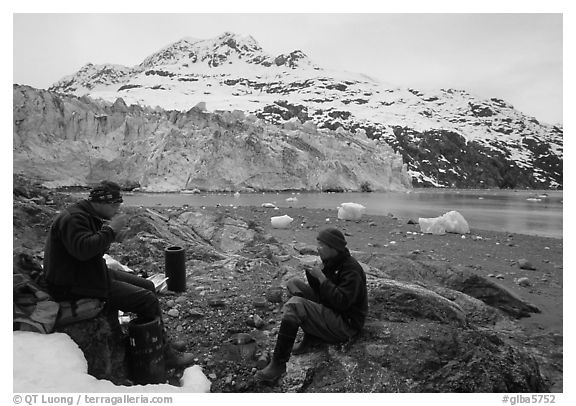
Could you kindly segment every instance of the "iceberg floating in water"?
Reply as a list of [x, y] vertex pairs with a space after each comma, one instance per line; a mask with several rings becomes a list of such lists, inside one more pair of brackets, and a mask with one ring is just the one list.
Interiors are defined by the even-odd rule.
[[363, 205], [356, 203], [342, 203], [338, 208], [338, 219], [347, 220], [359, 220], [362, 216], [366, 209]]
[[456, 211], [450, 211], [439, 217], [433, 218], [420, 218], [418, 220], [422, 233], [441, 235], [447, 233], [454, 233], [465, 234], [470, 233], [470, 229], [468, 223], [460, 213]]

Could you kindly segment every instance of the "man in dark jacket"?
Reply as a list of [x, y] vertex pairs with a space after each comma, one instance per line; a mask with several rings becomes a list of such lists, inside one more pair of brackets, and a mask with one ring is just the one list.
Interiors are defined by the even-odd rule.
[[[323, 269], [313, 268], [306, 269], [307, 284], [299, 279], [291, 279], [287, 284], [287, 288], [293, 296], [284, 304], [284, 311], [272, 359], [268, 366], [258, 373], [258, 378], [265, 382], [273, 382], [284, 373], [291, 353], [298, 354], [306, 352], [313, 342], [320, 340], [329, 343], [340, 343], [348, 341], [357, 335], [363, 327], [368, 310], [368, 303], [366, 277], [362, 267], [350, 254], [345, 237], [337, 228], [326, 228], [317, 235], [318, 252], [323, 264]], [[293, 347], [299, 327], [303, 329], [304, 337], [300, 344]]]
[[[151, 320], [161, 316], [161, 311], [154, 284], [149, 280], [121, 271], [109, 269], [103, 257], [113, 242], [122, 242], [126, 232], [124, 228], [128, 220], [127, 216], [118, 213], [122, 200], [119, 185], [113, 182], [104, 181], [91, 190], [89, 197], [65, 209], [57, 216], [52, 225], [45, 245], [44, 268], [49, 292], [56, 301], [75, 300], [82, 298], [96, 298], [104, 300], [109, 308], [134, 313], [141, 319]], [[175, 352], [171, 345], [165, 345], [165, 364], [170, 367], [183, 367], [193, 363], [194, 357], [190, 354]]]

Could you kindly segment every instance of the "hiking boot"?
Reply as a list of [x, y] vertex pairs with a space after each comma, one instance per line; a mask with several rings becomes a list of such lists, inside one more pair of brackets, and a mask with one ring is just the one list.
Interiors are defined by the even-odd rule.
[[271, 362], [262, 370], [257, 372], [256, 379], [262, 382], [266, 383], [271, 384], [277, 381], [286, 371], [286, 362], [279, 361], [273, 358]]
[[183, 340], [179, 340], [175, 341], [170, 341], [169, 344], [171, 348], [177, 351], [181, 352], [185, 350], [187, 345], [187, 342]]
[[311, 352], [320, 347], [325, 343], [318, 338], [309, 334], [305, 333], [302, 340], [297, 344], [293, 346], [292, 353], [294, 355], [299, 355]]
[[164, 356], [166, 368], [185, 368], [195, 363], [194, 357], [195, 358], [193, 354], [189, 353], [181, 352], [175, 350], [169, 345], [165, 352]]

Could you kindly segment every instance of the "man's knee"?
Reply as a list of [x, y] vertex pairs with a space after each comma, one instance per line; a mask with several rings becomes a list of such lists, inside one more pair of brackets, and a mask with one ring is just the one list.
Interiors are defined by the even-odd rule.
[[143, 287], [149, 291], [150, 291], [155, 294], [156, 290], [155, 286], [153, 282], [144, 278], [142, 278], [143, 280]]
[[140, 317], [153, 319], [154, 318], [161, 315], [160, 303], [156, 294], [144, 288], [140, 288], [140, 290], [134, 298], [129, 302], [124, 301], [120, 307], [120, 310], [129, 309], [127, 310], [136, 313]]
[[301, 324], [307, 317], [307, 313], [306, 309], [308, 300], [304, 298], [297, 296], [292, 296], [284, 305], [284, 312], [283, 317], [290, 318], [296, 320]]
[[159, 300], [155, 293], [149, 290], [144, 290], [142, 293], [142, 308], [141, 312], [147, 316], [155, 317], [161, 314]]

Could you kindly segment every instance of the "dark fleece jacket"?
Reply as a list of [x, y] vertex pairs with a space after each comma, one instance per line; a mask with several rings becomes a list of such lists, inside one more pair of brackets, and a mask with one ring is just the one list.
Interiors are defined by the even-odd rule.
[[44, 264], [44, 269], [50, 292], [54, 297], [60, 300], [77, 297], [89, 297], [106, 298], [110, 285], [108, 269], [103, 256], [114, 240], [114, 233], [111, 228], [103, 225], [103, 221], [96, 213], [88, 201], [83, 200], [62, 211], [53, 222], [45, 245]]
[[307, 271], [306, 274], [309, 284], [318, 296], [321, 304], [330, 308], [344, 317], [352, 328], [359, 330], [363, 327], [368, 311], [368, 299], [365, 273], [361, 266], [350, 254], [349, 250], [347, 248], [337, 256], [325, 262], [322, 271], [327, 279], [322, 284]]

